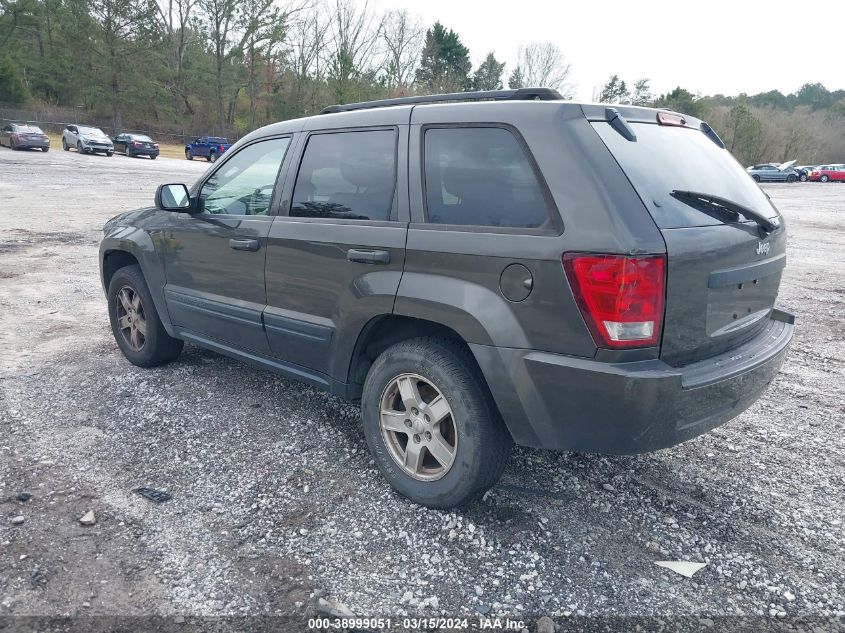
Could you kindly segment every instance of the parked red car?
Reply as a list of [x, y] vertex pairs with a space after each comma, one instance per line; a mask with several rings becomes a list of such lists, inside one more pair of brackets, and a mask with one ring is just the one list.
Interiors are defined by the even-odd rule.
[[840, 164], [838, 165], [825, 165], [815, 168], [808, 176], [808, 180], [820, 182], [837, 181], [845, 181], [845, 165]]

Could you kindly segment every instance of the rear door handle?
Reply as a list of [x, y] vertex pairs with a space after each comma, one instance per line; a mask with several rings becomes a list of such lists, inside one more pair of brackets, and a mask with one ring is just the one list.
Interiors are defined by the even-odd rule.
[[258, 240], [252, 239], [230, 239], [229, 244], [230, 248], [237, 250], [250, 251], [254, 252], [259, 250], [259, 244]]
[[388, 264], [390, 261], [390, 255], [389, 251], [379, 250], [374, 251], [366, 250], [350, 249], [347, 253], [347, 260], [354, 262], [372, 264]]

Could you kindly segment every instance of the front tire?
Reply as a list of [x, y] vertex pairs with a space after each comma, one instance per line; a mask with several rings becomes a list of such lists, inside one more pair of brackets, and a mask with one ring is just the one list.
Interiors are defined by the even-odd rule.
[[796, 178], [797, 179], [795, 175], [790, 175], [787, 177], [787, 181], [788, 183], [792, 183], [796, 182]]
[[122, 268], [115, 272], [109, 284], [108, 295], [109, 317], [114, 337], [123, 354], [132, 364], [142, 367], [153, 367], [173, 361], [180, 355], [184, 341], [170, 337], [167, 333], [157, 313], [150, 293], [139, 265], [133, 265]]
[[64, 151], [69, 151], [70, 149], [69, 145], [67, 143], [65, 138], [63, 136], [62, 139], [62, 147]]
[[827, 175], [823, 175], [819, 178], [822, 183], [826, 183], [829, 181], [829, 177]]
[[81, 142], [78, 142], [76, 148], [77, 146], [77, 151], [79, 154], [83, 154], [84, 152]]
[[193, 156], [190, 152], [190, 151], [186, 149], [185, 152], [185, 156], [187, 160], [192, 161], [194, 157]]
[[391, 346], [375, 360], [366, 378], [361, 402], [364, 433], [371, 452], [381, 473], [398, 492], [413, 501], [432, 508], [447, 509], [466, 505], [477, 499], [499, 479], [506, 466], [512, 447], [512, 440], [493, 401], [483, 377], [469, 351], [464, 346], [450, 339], [432, 337], [407, 340]]

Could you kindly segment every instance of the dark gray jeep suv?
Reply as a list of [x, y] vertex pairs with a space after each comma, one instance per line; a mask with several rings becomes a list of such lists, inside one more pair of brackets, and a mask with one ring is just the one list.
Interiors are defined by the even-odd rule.
[[564, 101], [551, 89], [525, 89], [410, 98], [330, 107], [318, 116], [269, 125], [241, 139], [195, 185], [161, 185], [153, 207], [120, 215], [107, 223], [101, 247], [101, 270], [115, 339], [129, 361], [144, 368], [175, 360], [186, 341], [361, 402], [363, 430], [380, 471], [401, 494], [428, 506], [446, 508], [472, 501], [499, 479], [514, 443], [549, 449], [617, 453], [651, 451], [685, 441], [729, 420], [752, 404], [777, 374], [793, 334], [792, 316], [774, 308], [785, 260], [786, 234], [781, 216], [707, 124], [686, 115], [638, 107], [585, 105]]

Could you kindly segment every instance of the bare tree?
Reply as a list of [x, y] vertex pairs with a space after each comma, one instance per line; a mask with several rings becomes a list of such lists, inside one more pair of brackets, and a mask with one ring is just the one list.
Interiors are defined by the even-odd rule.
[[[198, 6], [203, 12], [201, 27], [205, 29], [214, 62], [216, 109], [221, 135], [225, 132], [226, 122], [232, 122], [236, 99], [244, 85], [237, 76], [231, 77], [232, 72], [236, 72], [247, 51], [279, 40], [286, 24], [292, 14], [300, 8], [290, 5], [280, 8], [274, 0], [249, 0], [245, 2], [238, 0], [198, 0]], [[228, 89], [232, 89], [227, 107], [224, 99]]]
[[330, 80], [334, 87], [335, 99], [339, 102], [346, 102], [351, 96], [353, 84], [365, 73], [373, 69], [375, 52], [381, 27], [368, 0], [359, 3], [354, 0], [335, 0], [331, 6], [330, 51], [328, 67]]
[[383, 64], [387, 79], [388, 88], [393, 92], [405, 92], [412, 82], [419, 62], [419, 57], [422, 46], [425, 29], [419, 16], [413, 15], [404, 9], [400, 10], [395, 9], [386, 13], [383, 18], [380, 38], [383, 45], [385, 57]]
[[174, 96], [177, 103], [177, 110], [182, 111], [180, 103], [189, 114], [194, 113], [185, 89], [184, 59], [186, 50], [191, 41], [190, 26], [194, 10], [198, 0], [157, 0], [155, 5], [161, 28], [168, 43], [167, 64], [173, 75], [169, 87]]
[[514, 83], [519, 83], [521, 87], [549, 87], [558, 90], [564, 98], [572, 98], [575, 94], [575, 87], [571, 80], [571, 67], [558, 47], [553, 42], [532, 42], [523, 47], [520, 47], [516, 66], [511, 76]]
[[297, 112], [305, 114], [314, 103], [314, 99], [325, 76], [323, 61], [329, 25], [321, 6], [317, 5], [308, 10], [301, 12], [293, 22], [287, 39], [286, 64], [293, 77], [293, 100]]

